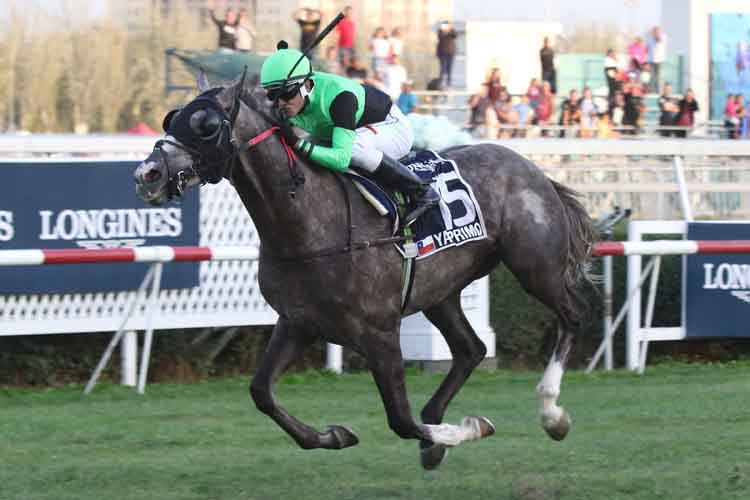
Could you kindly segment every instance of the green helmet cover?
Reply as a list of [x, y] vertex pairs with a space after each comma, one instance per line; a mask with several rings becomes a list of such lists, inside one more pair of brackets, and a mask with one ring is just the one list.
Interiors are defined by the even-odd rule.
[[[292, 49], [280, 49], [267, 58], [262, 65], [260, 79], [261, 86], [265, 88], [269, 87], [284, 86], [295, 83], [298, 83], [312, 75], [312, 68], [309, 59], [298, 50]], [[290, 75], [290, 71], [301, 57], [302, 59]]]

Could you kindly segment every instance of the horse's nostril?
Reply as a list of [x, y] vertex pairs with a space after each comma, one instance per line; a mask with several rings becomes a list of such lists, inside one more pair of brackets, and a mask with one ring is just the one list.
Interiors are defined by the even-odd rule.
[[149, 171], [143, 177], [145, 181], [149, 183], [157, 181], [160, 179], [162, 175], [160, 171], [156, 169], [153, 169]]

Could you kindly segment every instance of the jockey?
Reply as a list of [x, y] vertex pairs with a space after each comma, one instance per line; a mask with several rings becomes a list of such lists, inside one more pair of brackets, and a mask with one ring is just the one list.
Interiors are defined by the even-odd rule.
[[[309, 59], [299, 51], [287, 48], [286, 41], [278, 44], [279, 50], [267, 58], [262, 65], [260, 81], [268, 96], [275, 104], [282, 117], [280, 125], [282, 137], [301, 154], [320, 166], [338, 171], [346, 171], [350, 166], [366, 171], [376, 180], [390, 188], [401, 191], [408, 195], [414, 205], [413, 210], [405, 217], [403, 225], [407, 226], [439, 201], [438, 193], [398, 160], [410, 151], [413, 141], [413, 132], [409, 121], [385, 93], [375, 88], [337, 75], [313, 71]], [[292, 125], [310, 133], [311, 140], [301, 139], [293, 130]]]

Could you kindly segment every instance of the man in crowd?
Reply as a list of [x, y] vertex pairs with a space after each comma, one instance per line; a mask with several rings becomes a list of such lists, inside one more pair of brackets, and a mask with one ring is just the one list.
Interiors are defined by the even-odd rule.
[[456, 39], [458, 35], [451, 22], [447, 21], [442, 21], [438, 27], [436, 53], [438, 59], [440, 70], [439, 77], [444, 88], [452, 86], [452, 67], [456, 52]]
[[396, 103], [399, 108], [404, 114], [408, 114], [412, 112], [417, 108], [418, 100], [416, 96], [413, 92], [413, 84], [412, 80], [407, 80], [402, 83], [401, 92]]
[[382, 73], [383, 84], [391, 98], [395, 100], [401, 92], [403, 83], [408, 79], [407, 71], [400, 61], [400, 56], [396, 55], [393, 55], [390, 64], [386, 65]]
[[554, 64], [554, 51], [551, 46], [549, 37], [544, 37], [543, 42], [543, 46], [540, 50], [540, 59], [541, 65], [542, 81], [546, 81], [549, 82], [553, 94], [557, 94], [556, 79], [556, 70]]
[[565, 129], [561, 130], [560, 137], [574, 137], [579, 125], [580, 127], [582, 113], [581, 112], [579, 95], [577, 89], [572, 89], [569, 94], [569, 98], [564, 101], [561, 106], [560, 120], [559, 122], [560, 126], [571, 129], [566, 131]]
[[353, 10], [351, 6], [346, 6], [343, 12], [345, 16], [339, 23], [336, 28], [337, 32], [339, 36], [337, 45], [338, 47], [338, 54], [340, 63], [345, 67], [349, 66], [352, 58], [356, 55], [354, 46], [356, 37], [356, 25], [353, 19]]
[[[319, 32], [321, 23], [321, 14], [320, 10], [305, 7], [299, 9], [294, 13], [293, 18], [298, 24], [300, 28], [300, 50], [304, 51], [308, 47], [312, 44]], [[309, 59], [313, 61], [315, 54], [315, 49], [308, 54]]]
[[662, 65], [666, 60], [667, 52], [667, 36], [659, 26], [655, 26], [652, 30], [648, 43], [648, 58], [651, 69], [651, 74], [650, 91], [657, 92], [660, 86], [661, 71]]
[[231, 8], [226, 10], [224, 20], [221, 20], [216, 17], [214, 10], [210, 11], [211, 18], [218, 30], [218, 47], [221, 49], [235, 50], [237, 38], [236, 39], [237, 16], [237, 11]]

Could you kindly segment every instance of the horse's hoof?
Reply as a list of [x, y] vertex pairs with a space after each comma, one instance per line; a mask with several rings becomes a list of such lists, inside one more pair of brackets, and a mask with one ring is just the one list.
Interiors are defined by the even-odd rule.
[[566, 410], [562, 409], [562, 413], [556, 421], [543, 419], [543, 428], [551, 438], [557, 441], [562, 441], [566, 437], [570, 430], [572, 425], [572, 420], [569, 414]]
[[421, 466], [426, 470], [432, 470], [436, 469], [447, 455], [449, 449], [444, 445], [436, 444], [429, 441], [423, 441], [420, 442], [420, 458]]
[[495, 427], [490, 420], [485, 417], [479, 416], [466, 416], [462, 421], [461, 426], [471, 428], [475, 431], [475, 435], [474, 439], [480, 439], [494, 435], [496, 431]]
[[329, 438], [329, 442], [327, 448], [332, 449], [341, 449], [357, 445], [359, 442], [358, 436], [350, 429], [344, 426], [338, 425], [332, 425], [328, 427], [324, 437]]

